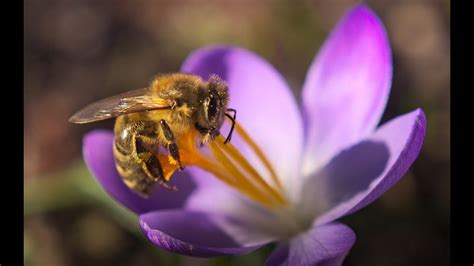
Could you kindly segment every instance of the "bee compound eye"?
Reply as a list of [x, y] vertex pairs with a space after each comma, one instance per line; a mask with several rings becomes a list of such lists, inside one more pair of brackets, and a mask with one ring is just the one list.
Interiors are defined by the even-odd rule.
[[210, 98], [209, 97], [209, 102], [207, 110], [207, 115], [209, 120], [213, 120], [215, 117], [217, 113], [218, 109], [217, 101], [216, 97], [212, 97], [212, 94]]

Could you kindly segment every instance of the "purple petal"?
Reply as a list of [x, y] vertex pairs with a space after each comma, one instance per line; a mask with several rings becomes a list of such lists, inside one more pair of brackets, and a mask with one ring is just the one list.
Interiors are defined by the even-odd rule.
[[208, 257], [226, 255], [235, 255], [247, 253], [257, 249], [263, 245], [240, 245], [221, 229], [220, 223], [236, 223], [224, 216], [214, 215], [198, 212], [179, 210], [163, 210], [148, 213], [140, 216], [140, 225], [143, 231], [149, 240], [159, 247], [171, 252], [187, 255], [201, 257]]
[[[303, 129], [300, 114], [294, 97], [285, 81], [275, 69], [261, 57], [244, 49], [227, 46], [212, 46], [197, 50], [187, 58], [182, 67], [183, 72], [198, 74], [206, 81], [211, 73], [215, 73], [228, 82], [230, 93], [230, 107], [237, 109], [237, 120], [250, 134], [269, 158], [282, 178], [297, 176], [302, 148]], [[238, 138], [233, 138], [232, 143], [240, 149], [247, 158], [251, 158], [250, 151], [243, 146]], [[288, 185], [295, 181], [288, 180]]]
[[306, 131], [305, 160], [304, 172], [307, 176], [312, 173], [325, 163], [341, 150], [357, 142], [375, 129], [383, 113], [390, 90], [392, 74], [391, 52], [387, 36], [382, 23], [376, 15], [365, 5], [358, 5], [347, 13], [339, 23], [321, 49], [308, 71], [302, 94], [302, 99], [304, 110]]
[[111, 131], [101, 130], [94, 130], [85, 136], [83, 142], [83, 154], [85, 162], [89, 169], [110, 196], [129, 209], [138, 214], [145, 213], [154, 210], [170, 208], [178, 208], [184, 205], [187, 198], [195, 188], [195, 184], [186, 172], [179, 172], [175, 173], [170, 182], [178, 188], [178, 192], [173, 192], [157, 185], [153, 194], [147, 199], [143, 198], [132, 191], [123, 183], [121, 178], [116, 169], [113, 154], [113, 140], [114, 136]]
[[355, 242], [355, 234], [350, 228], [345, 225], [336, 223], [315, 226], [307, 232], [298, 236], [287, 243], [280, 244], [273, 252], [264, 264], [269, 266], [278, 265], [337, 265], [341, 265], [345, 257]]
[[329, 222], [354, 212], [369, 204], [379, 197], [397, 182], [405, 174], [420, 152], [425, 134], [426, 122], [425, 116], [421, 108], [398, 117], [385, 124], [370, 137], [342, 152], [332, 160], [320, 173], [309, 178], [305, 185], [303, 205], [302, 209], [309, 213], [316, 202], [323, 203], [317, 211], [325, 213], [316, 220], [318, 224]]

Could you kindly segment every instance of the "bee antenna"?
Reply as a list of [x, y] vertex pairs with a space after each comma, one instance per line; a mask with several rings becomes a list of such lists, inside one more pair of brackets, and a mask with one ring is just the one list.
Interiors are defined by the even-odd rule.
[[226, 110], [229, 112], [233, 112], [233, 116], [227, 113], [225, 113], [226, 117], [228, 117], [232, 122], [231, 128], [227, 137], [223, 144], [225, 144], [230, 141], [234, 130], [235, 125], [236, 115], [237, 111], [235, 109], [229, 108]]

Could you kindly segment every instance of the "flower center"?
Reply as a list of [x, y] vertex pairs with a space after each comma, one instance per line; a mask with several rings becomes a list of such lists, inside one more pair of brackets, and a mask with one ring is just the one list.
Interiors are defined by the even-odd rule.
[[[288, 204], [282, 184], [277, 174], [266, 156], [263, 152], [242, 126], [236, 123], [235, 128], [235, 133], [252, 152], [261, 164], [269, 174], [269, 178], [265, 179], [238, 149], [229, 142], [224, 145], [224, 138], [220, 135], [213, 140], [209, 142], [206, 148], [199, 149], [197, 144], [198, 136], [198, 132], [194, 130], [186, 134], [179, 138], [178, 143], [181, 161], [187, 166], [192, 165], [197, 166], [209, 172], [226, 184], [256, 202], [271, 209], [278, 209]], [[163, 155], [159, 155], [165, 175], [165, 179], [169, 180], [174, 171], [178, 168], [177, 163]]]

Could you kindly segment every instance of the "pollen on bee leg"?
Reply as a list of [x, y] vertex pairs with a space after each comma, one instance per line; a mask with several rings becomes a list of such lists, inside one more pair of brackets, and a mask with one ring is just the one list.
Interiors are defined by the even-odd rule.
[[172, 158], [171, 157], [171, 156], [164, 155], [160, 155], [159, 154], [158, 159], [161, 165], [163, 172], [163, 178], [167, 181], [169, 181], [171, 178], [173, 174], [179, 167], [177, 163], [171, 163]]
[[169, 155], [168, 158], [169, 163], [172, 165], [178, 165], [178, 161], [173, 158], [173, 157]]

